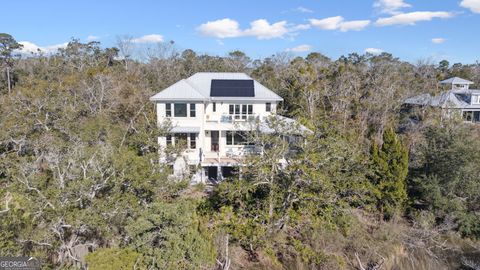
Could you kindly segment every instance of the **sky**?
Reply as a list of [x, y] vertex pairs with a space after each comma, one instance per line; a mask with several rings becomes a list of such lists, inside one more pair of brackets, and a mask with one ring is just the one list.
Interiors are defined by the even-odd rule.
[[134, 1], [112, 0], [57, 1], [53, 0], [34, 1], [20, 0], [2, 2], [2, 9], [11, 11], [2, 13], [0, 20], [0, 32], [7, 32], [24, 45], [24, 52], [40, 50], [48, 53], [65, 46], [72, 37], [79, 39], [83, 42], [97, 40], [105, 47], [115, 46], [119, 37], [129, 36], [132, 42], [140, 47], [155, 46], [159, 43], [173, 41], [179, 50], [192, 49], [200, 53], [223, 56], [234, 50], [241, 50], [254, 59], [267, 57], [280, 52], [287, 52], [293, 55], [305, 56], [312, 52], [319, 52], [333, 59], [355, 52], [362, 54], [368, 52], [376, 54], [386, 51], [403, 60], [413, 62], [426, 60], [436, 62], [445, 59], [451, 62], [474, 63], [480, 59], [480, 0], [281, 0], [228, 0], [192, 1], [182, 0], [166, 1], [138, 0]]

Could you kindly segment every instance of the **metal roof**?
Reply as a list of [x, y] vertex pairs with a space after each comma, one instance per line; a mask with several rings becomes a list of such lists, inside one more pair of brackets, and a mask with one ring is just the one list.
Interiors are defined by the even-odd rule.
[[150, 100], [180, 100], [184, 99], [191, 100], [203, 100], [206, 98], [201, 94], [194, 88], [184, 79], [183, 79], [163, 90], [150, 98]]
[[289, 135], [298, 135], [311, 134], [314, 132], [297, 122], [295, 119], [293, 119], [279, 115], [274, 115], [274, 116], [266, 118], [266, 121], [262, 121], [259, 126], [258, 130], [263, 133], [270, 134], [277, 133]]
[[461, 85], [468, 84], [475, 84], [471, 81], [469, 81], [462, 78], [456, 77], [452, 77], [454, 78], [451, 78], [444, 80], [439, 83], [444, 84], [457, 84]]
[[471, 94], [480, 95], [480, 90], [474, 89], [465, 89], [463, 90], [451, 90], [443, 92], [441, 94], [434, 96], [429, 95], [431, 94], [424, 94], [408, 98], [404, 100], [405, 104], [417, 105], [437, 107], [445, 108], [458, 109], [480, 109], [480, 104], [470, 104]]
[[[267, 88], [244, 73], [212, 72], [200, 72], [202, 73], [197, 73], [186, 79], [184, 79], [161, 91], [149, 99], [153, 101], [178, 100], [249, 100], [282, 101], [283, 99], [271, 90]], [[253, 80], [255, 96], [253, 97], [211, 97], [210, 94], [212, 80]]]

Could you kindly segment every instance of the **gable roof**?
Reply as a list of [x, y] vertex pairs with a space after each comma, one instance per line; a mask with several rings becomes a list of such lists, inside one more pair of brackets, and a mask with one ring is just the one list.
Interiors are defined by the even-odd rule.
[[[202, 73], [197, 73], [186, 79], [184, 79], [166, 88], [150, 98], [150, 100], [155, 101], [194, 100], [192, 101], [201, 100], [247, 100], [278, 101], [282, 101], [283, 99], [271, 90], [267, 88], [244, 73], [212, 72], [200, 72]], [[253, 80], [254, 90], [254, 97], [213, 97], [210, 95], [211, 89], [211, 84], [212, 80]]]
[[473, 82], [471, 81], [466, 80], [458, 77], [454, 77], [452, 78], [451, 78], [444, 80], [439, 83], [444, 84], [461, 84], [459, 85], [468, 84], [473, 84]]

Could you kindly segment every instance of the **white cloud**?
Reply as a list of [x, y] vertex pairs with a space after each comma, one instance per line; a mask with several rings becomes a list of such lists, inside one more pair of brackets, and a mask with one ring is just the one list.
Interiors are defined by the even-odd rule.
[[295, 10], [302, 13], [313, 13], [314, 11], [310, 9], [300, 6], [295, 9]]
[[286, 28], [287, 21], [281, 21], [276, 23], [270, 24], [267, 20], [263, 19], [259, 19], [254, 21], [250, 23], [251, 27], [243, 32], [244, 35], [249, 36], [254, 36], [260, 39], [269, 39], [282, 37], [290, 31]]
[[462, 0], [462, 3], [461, 1], [460, 6], [471, 10], [472, 12], [476, 13], [480, 13], [480, 0]]
[[242, 30], [237, 21], [227, 18], [226, 18], [215, 21], [210, 21], [199, 26], [197, 29], [202, 35], [221, 39], [248, 36], [252, 36], [258, 39], [266, 39], [281, 38], [289, 33], [310, 28], [310, 26], [306, 24], [295, 25], [290, 27], [287, 23], [287, 21], [281, 21], [270, 24], [266, 19], [260, 19], [250, 22], [250, 28]]
[[301, 45], [291, 48], [286, 49], [287, 52], [307, 52], [312, 50], [312, 46], [311, 46], [307, 44], [302, 44], [304, 45]]
[[155, 34], [151, 34], [149, 35], [145, 35], [141, 37], [137, 38], [134, 38], [130, 41], [133, 43], [152, 43], [163, 42], [163, 36], [161, 35]]
[[404, 8], [411, 7], [411, 5], [407, 3], [404, 2], [404, 0], [376, 0], [373, 6], [378, 9], [383, 13], [392, 14], [398, 14], [400, 9]]
[[367, 48], [366, 50], [365, 48], [365, 53], [369, 53], [371, 54], [378, 55], [384, 52], [384, 50], [383, 49], [375, 48]]
[[338, 29], [340, 24], [344, 19], [344, 18], [340, 16], [335, 16], [337, 17], [331, 17], [323, 19], [311, 19], [309, 20], [311, 24], [312, 25], [320, 29], [325, 30], [334, 30]]
[[101, 38], [98, 36], [90, 35], [87, 37], [87, 41], [93, 41], [98, 40]]
[[340, 26], [340, 31], [344, 32], [351, 31], [359, 31], [365, 28], [366, 27], [370, 24], [370, 20], [357, 20], [353, 21], [346, 21], [341, 23]]
[[242, 32], [239, 27], [239, 23], [237, 21], [227, 18], [214, 21], [210, 21], [199, 26], [197, 29], [201, 34], [205, 36], [209, 36], [219, 38], [227, 38], [238, 37], [242, 35]]
[[432, 42], [436, 44], [440, 44], [445, 42], [447, 40], [443, 38], [434, 38], [430, 40], [432, 41]]
[[310, 22], [313, 26], [323, 30], [339, 30], [343, 32], [354, 30], [354, 31], [358, 31], [363, 29], [370, 24], [370, 20], [365, 20], [347, 21], [341, 16], [334, 16], [336, 17], [331, 17], [323, 19], [309, 19]]
[[395, 15], [385, 18], [381, 18], [376, 21], [376, 25], [380, 26], [399, 25], [413, 25], [417, 22], [422, 21], [429, 21], [435, 18], [450, 18], [454, 16], [454, 14], [450, 12], [438, 11], [439, 12], [425, 11], [419, 11], [417, 12], [403, 13]]
[[68, 42], [53, 45], [45, 46], [39, 46], [31, 42], [27, 41], [20, 41], [19, 43], [23, 45], [23, 48], [18, 52], [25, 53], [32, 53], [36, 54], [40, 51], [47, 54], [56, 52], [59, 48], [63, 48], [67, 47], [68, 43]]
[[289, 27], [289, 31], [293, 32], [295, 31], [302, 30], [306, 30], [311, 28], [311, 25], [309, 24], [298, 24], [300, 25], [296, 25], [290, 28]]

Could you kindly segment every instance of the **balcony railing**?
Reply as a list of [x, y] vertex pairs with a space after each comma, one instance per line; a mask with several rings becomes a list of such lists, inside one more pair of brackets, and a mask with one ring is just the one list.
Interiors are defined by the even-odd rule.
[[240, 114], [237, 114], [233, 115], [222, 115], [220, 119], [220, 122], [225, 123], [244, 122], [252, 122], [259, 118], [257, 117], [259, 116], [252, 115]]

